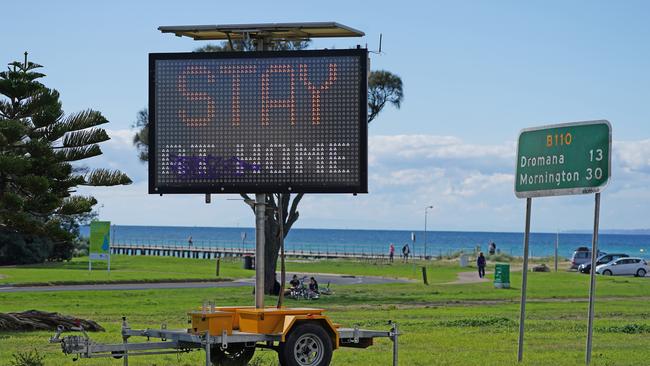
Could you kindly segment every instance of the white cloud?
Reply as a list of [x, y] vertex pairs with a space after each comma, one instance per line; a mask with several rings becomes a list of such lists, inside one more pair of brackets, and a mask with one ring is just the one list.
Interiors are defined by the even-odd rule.
[[134, 150], [133, 143], [133, 138], [135, 131], [128, 129], [119, 129], [115, 130], [105, 130], [111, 139], [103, 145], [116, 149], [125, 149]]
[[650, 139], [645, 140], [633, 141], [614, 141], [613, 146], [614, 153], [613, 156], [613, 164], [620, 164], [623, 169], [627, 171], [634, 171], [650, 173]]
[[[369, 142], [369, 194], [353, 197], [349, 195], [306, 195], [299, 208], [301, 215], [296, 227], [367, 228], [420, 228], [422, 223], [424, 206], [433, 204], [436, 208], [428, 214], [432, 230], [457, 230], [520, 231], [523, 224], [523, 202], [515, 198], [513, 191], [515, 145], [510, 142], [483, 145], [466, 143], [462, 139], [450, 136], [418, 135], [372, 136]], [[106, 148], [106, 157], [97, 162], [119, 168], [135, 178], [136, 184], [127, 187], [93, 188], [83, 192], [92, 192], [104, 206], [99, 210], [103, 218], [124, 224], [232, 226], [253, 226], [254, 222], [250, 210], [240, 202], [225, 200], [236, 196], [213, 195], [213, 204], [205, 205], [201, 195], [166, 195], [162, 197], [147, 194], [146, 166], [138, 162], [131, 140], [133, 132], [129, 130], [116, 130], [108, 132], [115, 138]], [[631, 228], [648, 226], [650, 186], [650, 140], [615, 141], [613, 152], [613, 182], [603, 194], [603, 228]], [[592, 199], [582, 196], [535, 200], [534, 230], [589, 228], [593, 207]]]

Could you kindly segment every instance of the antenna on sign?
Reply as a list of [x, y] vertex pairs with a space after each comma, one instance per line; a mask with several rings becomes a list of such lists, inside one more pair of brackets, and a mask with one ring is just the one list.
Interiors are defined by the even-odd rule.
[[374, 54], [382, 55], [382, 45], [383, 35], [384, 34], [380, 33], [379, 42], [379, 46], [377, 51], [367, 51]]

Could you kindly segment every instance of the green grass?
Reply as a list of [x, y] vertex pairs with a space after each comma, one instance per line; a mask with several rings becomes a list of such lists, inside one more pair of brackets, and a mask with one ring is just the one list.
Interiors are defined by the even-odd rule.
[[[333, 286], [336, 294], [322, 297], [318, 302], [288, 301], [287, 306], [316, 306], [325, 308], [333, 320], [347, 326], [357, 325], [375, 329], [388, 329], [387, 320], [397, 321], [403, 334], [400, 339], [400, 365], [516, 365], [520, 273], [512, 273], [512, 290], [497, 290], [489, 283], [458, 285], [443, 284], [454, 268], [432, 266], [430, 270], [434, 283], [428, 287], [418, 283], [365, 286]], [[107, 328], [107, 332], [91, 335], [99, 342], [119, 342], [120, 316], [127, 315], [133, 327], [155, 327], [165, 321], [170, 329], [186, 327], [186, 311], [197, 307], [204, 299], [215, 300], [220, 304], [251, 305], [253, 300], [249, 287], [239, 288], [138, 291], [103, 291], [0, 294], [0, 312], [19, 311], [35, 308], [94, 319]], [[525, 365], [574, 365], [583, 363], [586, 327], [588, 276], [561, 272], [557, 273], [530, 273], [528, 314], [526, 324]], [[647, 332], [650, 328], [650, 279], [612, 277], [598, 277], [593, 365], [645, 365], [650, 358], [650, 339]], [[83, 359], [74, 364], [70, 357], [63, 357], [57, 345], [46, 344], [49, 332], [0, 334], [0, 365], [8, 361], [12, 353], [37, 347], [44, 352], [46, 365], [122, 365], [120, 360]], [[380, 340], [368, 350], [344, 349], [335, 352], [333, 365], [389, 365], [391, 344], [388, 340]], [[195, 352], [180, 356], [173, 355], [130, 358], [131, 365], [201, 365], [203, 353]], [[409, 274], [400, 265], [372, 268], [372, 264], [358, 265], [360, 272], [384, 271], [400, 276]], [[256, 365], [276, 365], [276, 355], [270, 351], [257, 351], [254, 361]], [[323, 263], [308, 268], [312, 271], [331, 272], [331, 264]], [[275, 298], [267, 297], [267, 304], [275, 303]], [[344, 262], [341, 267], [348, 271], [350, 265]]]
[[[136, 282], [174, 280], [216, 280], [216, 261], [204, 259], [188, 259], [169, 257], [113, 255], [111, 262], [111, 273], [106, 272], [107, 263], [102, 261], [93, 261], [93, 271], [88, 271], [88, 257], [75, 258], [68, 262], [8, 267], [0, 267], [0, 284], [73, 284], [77, 283]], [[422, 263], [390, 263], [371, 261], [337, 260], [306, 261], [289, 258], [286, 265], [287, 271], [300, 272], [307, 274], [320, 273], [334, 273], [356, 275], [365, 275], [420, 279]], [[253, 277], [254, 271], [242, 269], [241, 258], [226, 258], [221, 260], [219, 278], [231, 279]], [[457, 272], [465, 270], [449, 263], [442, 264], [427, 264], [429, 268], [429, 281], [434, 282], [447, 282], [455, 280]]]
[[[111, 272], [107, 273], [107, 262], [101, 261], [93, 261], [93, 271], [88, 271], [88, 257], [74, 258], [69, 262], [51, 263], [10, 267], [0, 267], [0, 284], [23, 284], [44, 283], [57, 284], [110, 282], [123, 281], [141, 282], [150, 281], [195, 279], [210, 280], [216, 279], [216, 260], [186, 259], [167, 257], [151, 257], [114, 255], [111, 259]], [[232, 260], [222, 260], [220, 267], [220, 278], [237, 278], [254, 276], [254, 271], [242, 269], [241, 262]]]

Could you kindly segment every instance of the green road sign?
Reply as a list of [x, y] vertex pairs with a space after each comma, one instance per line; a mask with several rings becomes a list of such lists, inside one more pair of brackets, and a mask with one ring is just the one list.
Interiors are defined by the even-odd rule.
[[515, 188], [515, 193], [518, 198], [523, 198], [593, 193], [600, 192], [607, 184], [611, 175], [611, 124], [605, 120], [569, 123], [525, 129], [519, 135], [516, 167]]
[[108, 260], [109, 256], [110, 242], [110, 222], [106, 221], [94, 221], [90, 223], [90, 236], [89, 255], [90, 259], [99, 260]]

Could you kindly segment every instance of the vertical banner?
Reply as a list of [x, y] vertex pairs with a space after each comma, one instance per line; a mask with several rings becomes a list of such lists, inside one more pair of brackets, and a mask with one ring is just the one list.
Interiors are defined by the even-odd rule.
[[90, 232], [89, 255], [90, 260], [109, 260], [110, 256], [110, 221], [93, 221], [90, 225]]

